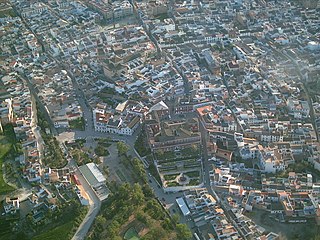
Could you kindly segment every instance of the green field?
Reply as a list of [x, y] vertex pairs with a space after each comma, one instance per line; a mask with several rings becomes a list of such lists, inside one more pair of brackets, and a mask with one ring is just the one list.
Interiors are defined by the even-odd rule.
[[3, 171], [2, 167], [4, 159], [4, 158], [8, 153], [11, 149], [12, 145], [5, 136], [0, 136], [0, 195], [14, 190], [14, 188], [13, 188], [4, 182], [3, 175]]
[[131, 228], [129, 228], [125, 234], [124, 239], [127, 240], [140, 240], [140, 239], [137, 232], [136, 231], [132, 226]]
[[0, 240], [5, 240], [10, 239], [11, 233], [11, 228], [10, 223], [14, 223], [12, 221], [8, 220], [1, 219], [0, 222], [0, 232], [1, 232], [0, 236]]
[[74, 221], [70, 221], [66, 223], [53, 229], [43, 233], [39, 235], [32, 238], [32, 240], [47, 240], [68, 239], [69, 233], [72, 232], [72, 229], [74, 225]]

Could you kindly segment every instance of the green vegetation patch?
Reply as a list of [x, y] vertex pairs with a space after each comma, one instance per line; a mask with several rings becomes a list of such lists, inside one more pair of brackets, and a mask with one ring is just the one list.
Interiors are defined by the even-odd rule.
[[32, 238], [32, 240], [49, 240], [66, 239], [70, 232], [71, 232], [74, 225], [73, 221], [71, 221], [69, 222], [64, 224], [44, 233]]
[[70, 152], [72, 156], [79, 166], [80, 165], [87, 164], [87, 163], [92, 162], [92, 161], [89, 156], [86, 152], [82, 151], [82, 149], [78, 149], [76, 148], [71, 150], [70, 151]]
[[0, 18], [13, 17], [17, 17], [17, 16], [13, 9], [12, 8], [8, 8], [8, 9], [1, 11], [0, 12]]
[[171, 159], [176, 157], [174, 152], [170, 151], [162, 152], [164, 151], [157, 151], [155, 154], [156, 159], [159, 160], [166, 160]]
[[155, 16], [155, 18], [160, 20], [163, 21], [165, 19], [169, 18], [168, 14], [165, 12], [166, 13], [162, 13]]
[[[114, 186], [113, 193], [106, 201], [102, 203], [101, 211], [100, 215], [96, 218], [91, 230], [88, 235], [88, 239], [122, 240], [121, 239], [135, 240], [142, 239], [146, 240], [165, 239], [172, 240], [177, 239], [181, 240], [188, 239], [183, 237], [185, 233], [189, 237], [191, 233], [189, 229], [185, 229], [169, 219], [167, 214], [158, 201], [148, 194], [144, 187], [138, 184], [131, 185], [127, 183], [120, 186]], [[177, 226], [177, 231], [175, 230], [175, 226]]]
[[178, 175], [179, 177], [179, 174], [172, 174], [168, 175], [164, 175], [164, 179], [167, 181], [175, 180]]
[[132, 227], [130, 228], [129, 228], [125, 234], [124, 239], [127, 240], [140, 240], [139, 236], [136, 230]]
[[44, 163], [48, 166], [52, 168], [60, 168], [64, 167], [67, 163], [67, 161], [63, 154], [58, 141], [54, 136], [48, 135], [45, 131], [46, 128], [49, 128], [49, 123], [45, 120], [45, 116], [43, 112], [41, 112], [38, 107], [37, 109], [38, 125], [40, 126], [41, 130], [41, 135], [45, 143], [46, 149], [46, 153], [44, 157]]
[[167, 185], [167, 187], [171, 187], [180, 186], [179, 183], [175, 182], [168, 182]]
[[73, 120], [70, 120], [69, 123], [71, 129], [79, 130], [84, 131], [85, 129], [85, 122], [83, 117], [81, 117], [81, 118]]
[[199, 185], [200, 184], [200, 180], [198, 179], [191, 179], [188, 185], [191, 186]]
[[136, 141], [135, 142], [134, 147], [141, 157], [143, 157], [150, 154], [151, 152], [150, 148], [147, 145], [146, 139], [146, 135], [144, 131], [142, 131], [139, 135]]
[[7, 220], [3, 218], [3, 219], [0, 220], [0, 240], [5, 240], [10, 239], [11, 233], [11, 224], [15, 223], [14, 222], [14, 221]]
[[193, 145], [193, 146], [186, 148], [182, 149], [180, 152], [183, 156], [187, 156], [189, 157], [194, 156], [198, 156], [200, 153], [200, 149], [197, 145]]
[[94, 149], [96, 155], [99, 156], [108, 156], [110, 154], [108, 150], [103, 146], [99, 144], [95, 149], [95, 151]]
[[13, 129], [12, 126], [10, 125], [11, 127], [4, 127], [4, 135], [0, 135], [0, 195], [3, 194], [7, 193], [14, 190], [14, 188], [10, 186], [4, 181], [3, 176], [3, 170], [2, 166], [6, 157], [10, 152], [12, 149], [13, 143], [15, 142], [15, 138], [14, 131], [12, 134]]
[[60, 239], [67, 240], [71, 239], [87, 213], [88, 209], [87, 207], [80, 205], [79, 201], [72, 199], [69, 203], [57, 211], [53, 212], [53, 216], [49, 219], [47, 224], [44, 222], [39, 225], [35, 225], [29, 221], [30, 228], [31, 226], [34, 228], [33, 231], [38, 234], [31, 239], [34, 240], [56, 240]]
[[42, 131], [42, 136], [44, 140], [45, 144], [47, 148], [47, 152], [44, 159], [45, 164], [53, 168], [60, 168], [64, 167], [67, 163], [67, 161], [63, 154], [59, 144], [58, 140], [54, 137], [47, 135], [43, 132]]
[[188, 172], [184, 174], [191, 178], [195, 178], [200, 176], [200, 172], [198, 171], [191, 171], [193, 172]]

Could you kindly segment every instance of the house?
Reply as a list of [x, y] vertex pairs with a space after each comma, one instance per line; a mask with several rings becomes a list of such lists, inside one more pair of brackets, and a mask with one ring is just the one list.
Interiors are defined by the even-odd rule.
[[5, 214], [15, 214], [20, 208], [20, 202], [18, 197], [13, 198], [7, 197], [5, 199], [4, 206], [3, 204]]
[[293, 116], [294, 118], [298, 119], [307, 118], [309, 117], [310, 109], [308, 102], [306, 101], [290, 98], [287, 101], [287, 107], [289, 111], [289, 114]]

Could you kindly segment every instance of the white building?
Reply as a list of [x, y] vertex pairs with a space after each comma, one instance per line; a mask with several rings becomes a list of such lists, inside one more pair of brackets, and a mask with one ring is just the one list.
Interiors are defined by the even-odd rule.
[[95, 131], [111, 133], [127, 135], [132, 135], [140, 123], [140, 117], [132, 114], [128, 114], [125, 116], [113, 115], [113, 114], [102, 109], [94, 109], [93, 112], [93, 118]]

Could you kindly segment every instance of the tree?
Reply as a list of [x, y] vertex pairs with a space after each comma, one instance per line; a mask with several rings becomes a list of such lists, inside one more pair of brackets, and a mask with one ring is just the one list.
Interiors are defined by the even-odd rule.
[[111, 224], [107, 226], [107, 231], [109, 239], [113, 239], [111, 240], [115, 239], [118, 234], [119, 234], [119, 230], [121, 225], [115, 220], [113, 220]]
[[145, 235], [142, 239], [145, 240], [150, 240], [161, 239], [165, 239], [166, 235], [167, 237], [166, 231], [164, 231], [164, 229], [157, 227], [155, 227], [151, 229], [149, 233]]
[[157, 220], [159, 220], [163, 218], [164, 217], [164, 213], [160, 205], [157, 201], [158, 200], [152, 199], [147, 202], [147, 206], [146, 207], [148, 212], [151, 217]]
[[127, 155], [127, 153], [129, 149], [128, 147], [124, 142], [120, 141], [118, 142], [117, 143], [117, 148], [119, 157], [121, 155]]
[[133, 190], [132, 201], [134, 204], [138, 205], [143, 203], [144, 201], [144, 195], [142, 190], [141, 185], [140, 185], [136, 183], [135, 183], [132, 190]]
[[22, 240], [26, 240], [29, 239], [25, 232], [20, 232], [16, 235], [16, 239]]
[[147, 225], [148, 225], [149, 222], [148, 215], [143, 212], [144, 211], [138, 210], [138, 213], [137, 211], [136, 216], [137, 220]]
[[122, 240], [124, 239], [119, 236], [116, 236], [112, 239], [115, 240]]
[[163, 228], [167, 230], [172, 230], [173, 228], [173, 226], [171, 220], [169, 218], [165, 218], [163, 222], [162, 223]]
[[145, 197], [149, 198], [154, 197], [154, 193], [152, 188], [147, 184], [144, 184], [142, 189], [145, 196]]
[[177, 235], [178, 239], [183, 240], [187, 240], [192, 238], [192, 233], [189, 228], [188, 228], [186, 224], [178, 224], [176, 225]]
[[107, 221], [106, 218], [101, 215], [98, 215], [96, 219], [97, 225], [102, 228], [106, 225]]
[[109, 170], [108, 166], [103, 166], [103, 170], [106, 175], [108, 176], [109, 174]]
[[146, 173], [144, 166], [141, 161], [137, 158], [133, 158], [132, 161], [133, 168], [134, 172], [139, 176], [137, 177], [140, 177], [145, 184], [147, 182], [147, 178]]
[[95, 148], [94, 152], [95, 150], [96, 155], [101, 156], [105, 156], [109, 155], [109, 154], [108, 150], [103, 147], [104, 146], [99, 145]]
[[172, 220], [175, 225], [177, 225], [179, 223], [180, 219], [180, 218], [179, 214], [175, 213], [172, 217]]

